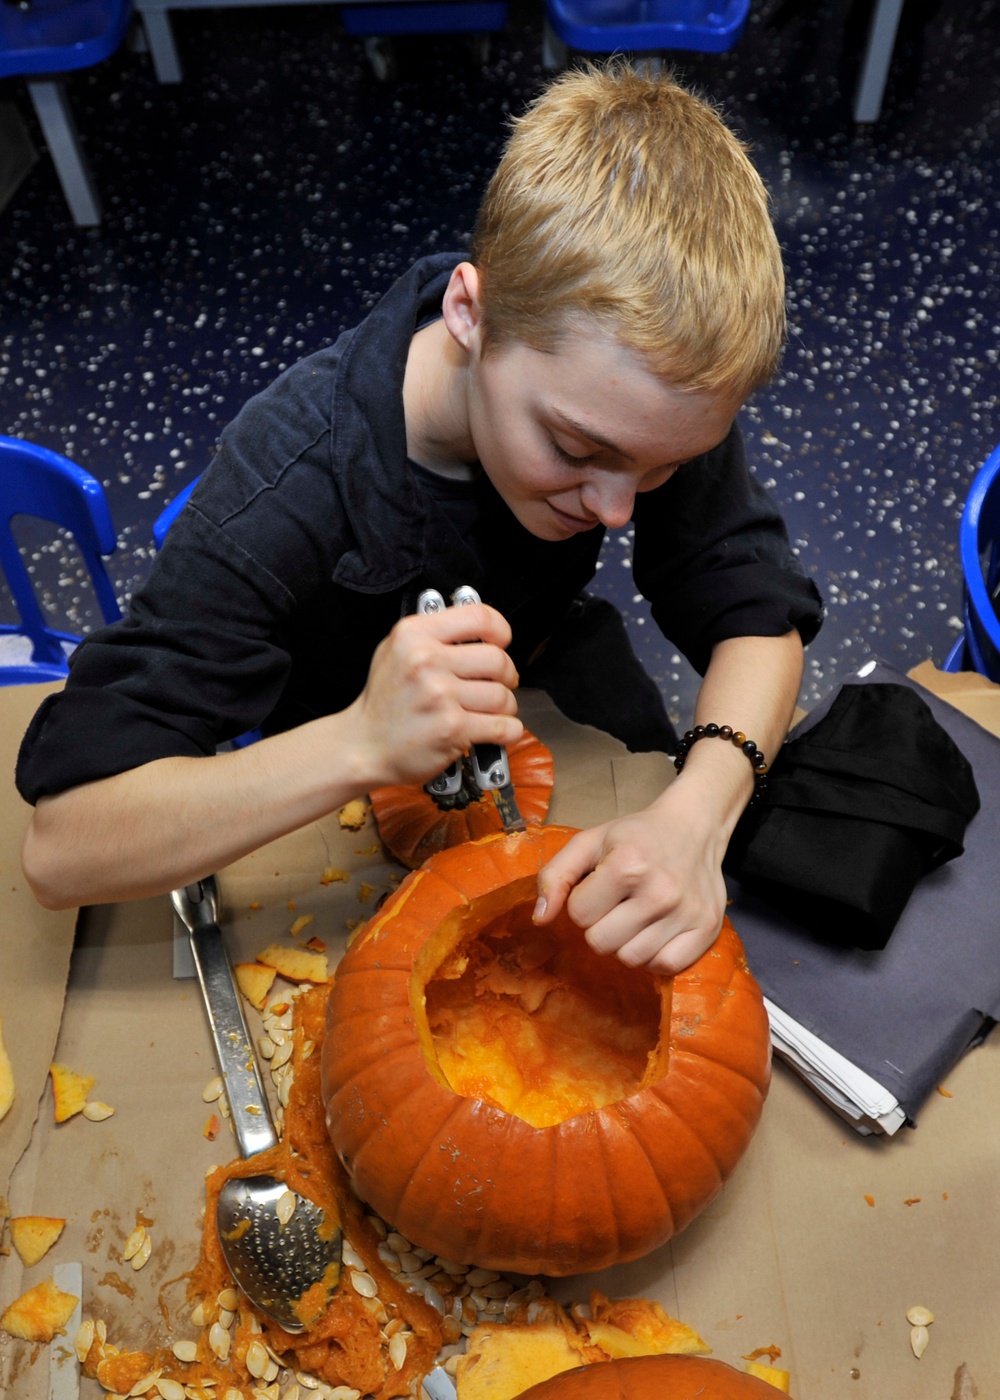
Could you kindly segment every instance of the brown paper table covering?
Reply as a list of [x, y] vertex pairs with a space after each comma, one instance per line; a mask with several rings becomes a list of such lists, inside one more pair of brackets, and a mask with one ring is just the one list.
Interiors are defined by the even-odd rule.
[[[648, 1257], [600, 1274], [555, 1282], [550, 1290], [563, 1300], [585, 1298], [592, 1285], [610, 1294], [652, 1296], [699, 1331], [720, 1358], [735, 1364], [753, 1348], [777, 1344], [799, 1400], [948, 1400], [963, 1362], [984, 1397], [1000, 1394], [1000, 1342], [992, 1281], [1000, 1251], [1000, 1042], [989, 1042], [958, 1066], [916, 1130], [889, 1142], [858, 1139], [780, 1066], [751, 1150], [720, 1197], [687, 1231]], [[27, 1272], [14, 1254], [0, 1259], [0, 1304], [50, 1272], [53, 1263], [76, 1259], [84, 1265], [85, 1313], [105, 1318], [112, 1341], [138, 1347], [190, 1335], [181, 1276], [196, 1258], [204, 1171], [235, 1152], [227, 1127], [213, 1144], [201, 1134], [210, 1111], [200, 1093], [216, 1070], [197, 985], [171, 976], [173, 918], [166, 898], [92, 909], [81, 915], [57, 1049], [59, 1059], [98, 1078], [92, 1095], [115, 1106], [116, 1116], [100, 1124], [78, 1117], [56, 1128], [46, 1073], [60, 958], [69, 959], [70, 920], [35, 908], [14, 871], [24, 812], [7, 804], [0, 834], [0, 872], [11, 872], [13, 904], [4, 893], [0, 1004], [27, 1114], [39, 1117], [9, 1186], [13, 1212], [67, 1216], [67, 1228], [51, 1255]], [[378, 852], [371, 822], [359, 833], [344, 832], [333, 817], [266, 848], [220, 874], [233, 959], [251, 957], [305, 912], [335, 961], [346, 937], [346, 921], [364, 916], [387, 885], [393, 869]], [[551, 819], [579, 826], [642, 806], [672, 772], [662, 757], [629, 755], [612, 740], [562, 719], [543, 697], [525, 695], [522, 704], [528, 723], [554, 749], [558, 779]], [[47, 1393], [47, 1354], [0, 1337], [0, 1392], [17, 1400], [43, 1400]], [[121, 1247], [138, 1214], [152, 1222], [153, 1258], [139, 1274], [120, 1262]], [[910, 1354], [905, 1309], [915, 1302], [936, 1312], [930, 1346], [919, 1363]], [[6, 707], [5, 741], [9, 753], [40, 695], [22, 694]], [[1000, 733], [1000, 690], [972, 685], [952, 689], [958, 703], [967, 693]], [[350, 882], [318, 885], [327, 864], [350, 871]], [[17, 1119], [0, 1124], [0, 1150], [10, 1153]], [[85, 1380], [83, 1400], [96, 1400], [101, 1388]], [[358, 899], [362, 881], [374, 890], [367, 905]]]

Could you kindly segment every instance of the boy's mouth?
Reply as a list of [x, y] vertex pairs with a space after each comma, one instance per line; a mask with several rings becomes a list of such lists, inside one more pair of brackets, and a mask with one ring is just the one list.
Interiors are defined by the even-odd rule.
[[555, 516], [557, 520], [564, 528], [577, 532], [582, 532], [592, 529], [601, 522], [596, 519], [582, 518], [569, 514], [556, 506], [549, 499], [546, 503]]

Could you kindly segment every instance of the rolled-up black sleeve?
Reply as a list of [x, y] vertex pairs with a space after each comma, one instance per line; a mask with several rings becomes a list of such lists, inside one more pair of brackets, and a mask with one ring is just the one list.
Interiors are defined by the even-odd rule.
[[719, 641], [745, 636], [780, 636], [796, 628], [806, 644], [817, 634], [823, 618], [823, 602], [814, 581], [806, 577], [790, 545], [787, 530], [776, 506], [748, 469], [741, 433], [736, 425], [718, 449], [684, 465], [663, 488], [636, 497], [634, 575], [637, 587], [650, 602], [653, 617], [663, 633], [703, 675]]

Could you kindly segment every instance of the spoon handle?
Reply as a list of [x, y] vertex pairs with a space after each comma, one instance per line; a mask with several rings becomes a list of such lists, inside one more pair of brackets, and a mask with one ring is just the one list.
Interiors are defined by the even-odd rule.
[[193, 958], [205, 1003], [218, 1062], [226, 1087], [233, 1127], [241, 1156], [247, 1158], [274, 1145], [277, 1139], [250, 1035], [246, 1023], [218, 920], [218, 893], [214, 875], [173, 891], [171, 897], [175, 909], [188, 931]]

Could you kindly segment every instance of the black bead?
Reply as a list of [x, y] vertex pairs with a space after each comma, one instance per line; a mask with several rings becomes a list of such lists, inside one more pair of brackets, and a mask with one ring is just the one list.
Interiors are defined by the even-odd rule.
[[733, 731], [730, 726], [722, 726], [719, 730], [719, 737], [725, 740], [730, 740], [732, 737]]
[[693, 729], [686, 732], [683, 737], [684, 742], [688, 744], [689, 746], [695, 741], [696, 737], [695, 731]]
[[691, 745], [688, 741], [681, 741], [676, 746], [675, 755], [679, 757], [685, 757], [690, 750]]
[[764, 768], [767, 766], [764, 754], [758, 750], [752, 757], [753, 766], [758, 769]]
[[754, 741], [747, 739], [741, 746], [742, 752], [744, 752], [747, 756], [752, 758], [756, 751], [756, 745]]
[[693, 733], [695, 737], [699, 739], [706, 734], [705, 726], [698, 725], [694, 727]]

